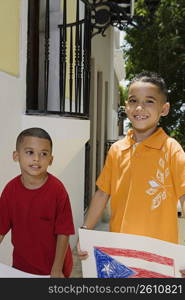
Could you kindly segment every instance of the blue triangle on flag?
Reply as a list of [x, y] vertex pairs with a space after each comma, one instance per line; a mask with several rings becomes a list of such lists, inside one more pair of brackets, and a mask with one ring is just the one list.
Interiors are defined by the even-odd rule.
[[94, 254], [96, 262], [97, 273], [97, 277], [100, 278], [127, 278], [131, 276], [132, 275], [136, 274], [136, 272], [119, 262], [107, 254], [100, 250], [96, 248], [94, 248]]

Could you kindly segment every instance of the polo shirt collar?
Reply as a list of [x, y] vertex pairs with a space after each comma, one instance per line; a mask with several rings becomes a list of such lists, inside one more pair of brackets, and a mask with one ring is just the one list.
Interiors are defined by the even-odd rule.
[[[162, 128], [158, 128], [157, 131], [140, 143], [148, 147], [155, 149], [161, 149], [161, 148], [168, 136], [164, 131]], [[135, 142], [133, 138], [132, 139], [133, 134], [133, 130], [131, 128], [128, 132], [126, 137], [121, 141], [120, 142], [120, 146], [121, 150], [125, 150], [130, 148]]]

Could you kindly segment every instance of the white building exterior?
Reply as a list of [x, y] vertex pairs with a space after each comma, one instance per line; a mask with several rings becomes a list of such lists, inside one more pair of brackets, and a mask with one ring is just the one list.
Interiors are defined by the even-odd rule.
[[[83, 120], [57, 117], [53, 116], [29, 116], [25, 114], [26, 104], [26, 73], [27, 51], [27, 20], [28, 10], [27, 0], [21, 0], [20, 45], [20, 74], [18, 77], [12, 76], [4, 72], [0, 72], [0, 103], [1, 107], [0, 114], [1, 151], [0, 158], [0, 164], [1, 168], [0, 177], [0, 193], [8, 181], [20, 173], [19, 167], [12, 159], [12, 153], [15, 149], [16, 136], [24, 129], [31, 127], [41, 127], [49, 132], [53, 140], [54, 148], [53, 152], [54, 158], [53, 164], [48, 171], [62, 180], [68, 192], [70, 197], [76, 231], [83, 221], [84, 182], [85, 147], [85, 143], [89, 140], [90, 134], [90, 120]], [[7, 264], [11, 264], [11, 256], [12, 248], [10, 240], [10, 234], [8, 234], [0, 247], [0, 261]], [[77, 234], [71, 237], [71, 246], [74, 247], [77, 238]]]
[[[0, 127], [1, 141], [0, 164], [1, 168], [0, 177], [0, 193], [7, 182], [20, 173], [19, 166], [12, 159], [12, 153], [15, 149], [16, 136], [24, 129], [31, 127], [41, 127], [49, 132], [53, 140], [54, 148], [53, 152], [54, 158], [53, 164], [48, 171], [59, 178], [64, 184], [69, 194], [72, 208], [76, 233], [70, 240], [72, 248], [75, 246], [78, 234], [78, 229], [83, 222], [84, 214], [84, 179], [85, 157], [85, 144], [90, 139], [92, 144], [91, 169], [92, 194], [94, 192], [96, 176], [97, 172], [96, 167], [96, 142], [98, 139], [100, 146], [98, 149], [99, 170], [103, 166], [104, 160], [104, 146], [106, 140], [118, 139], [117, 110], [119, 98], [117, 86], [121, 78], [117, 78], [117, 73], [115, 72], [115, 35], [118, 35], [112, 27], [106, 31], [106, 38], [99, 35], [92, 38], [92, 60], [91, 103], [90, 120], [83, 120], [72, 118], [67, 118], [56, 116], [31, 116], [25, 114], [26, 108], [26, 76], [27, 54], [27, 26], [28, 4], [28, 0], [21, 0], [20, 23], [19, 72], [19, 76], [14, 76], [0, 70]], [[12, 249], [9, 232], [0, 247], [0, 262], [10, 265]], [[116, 64], [119, 64], [118, 59], [116, 57]]]

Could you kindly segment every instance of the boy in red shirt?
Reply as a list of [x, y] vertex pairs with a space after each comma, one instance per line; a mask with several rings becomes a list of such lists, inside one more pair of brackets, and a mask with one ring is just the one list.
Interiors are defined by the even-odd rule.
[[20, 164], [21, 174], [10, 181], [3, 190], [0, 200], [0, 243], [6, 234], [11, 229], [13, 249], [13, 267], [25, 272], [41, 275], [49, 275], [52, 277], [69, 277], [71, 272], [73, 263], [72, 259], [72, 255], [69, 243], [69, 236], [74, 233], [74, 228], [72, 214], [69, 197], [62, 182], [52, 175], [47, 172], [48, 166], [52, 164], [53, 157], [52, 154], [52, 142], [51, 138], [47, 132], [40, 128], [30, 128], [21, 132], [17, 138], [16, 149], [13, 154], [13, 159]]

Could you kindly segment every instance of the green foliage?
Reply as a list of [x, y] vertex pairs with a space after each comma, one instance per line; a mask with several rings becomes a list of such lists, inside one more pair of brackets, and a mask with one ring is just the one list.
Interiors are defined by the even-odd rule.
[[125, 101], [127, 100], [128, 94], [128, 88], [120, 85], [119, 88], [120, 101], [120, 105], [123, 106], [125, 106]]
[[149, 11], [143, 0], [138, 0], [136, 10], [136, 26], [131, 26], [126, 29], [125, 43], [123, 46], [123, 51], [126, 62], [126, 79], [131, 80], [135, 75], [143, 70], [155, 71], [163, 77], [169, 89], [169, 101], [171, 105], [169, 116], [161, 118], [161, 125], [167, 133], [176, 138], [185, 149], [185, 109], [183, 109], [183, 105], [185, 102], [185, 21], [185, 0], [161, 0], [160, 4], [156, 10], [152, 12]]

